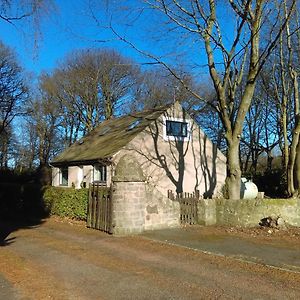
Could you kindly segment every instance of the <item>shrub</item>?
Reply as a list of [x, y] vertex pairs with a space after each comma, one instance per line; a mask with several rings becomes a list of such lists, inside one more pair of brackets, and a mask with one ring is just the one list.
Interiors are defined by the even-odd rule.
[[49, 186], [43, 188], [38, 184], [3, 183], [0, 183], [0, 218], [13, 219], [24, 219], [41, 218], [47, 215], [57, 215], [63, 217], [67, 217], [80, 220], [86, 220], [87, 216], [88, 189], [81, 189], [77, 190], [70, 188], [53, 187]]
[[44, 193], [43, 198], [46, 211], [51, 215], [55, 215], [63, 217], [67, 217], [79, 220], [86, 220], [87, 216], [88, 193], [88, 189], [79, 189], [56, 187], [44, 187]]
[[286, 187], [285, 176], [282, 170], [278, 169], [277, 170], [273, 170], [269, 172], [267, 172], [263, 174], [257, 174], [253, 177], [253, 181], [257, 186], [259, 190], [260, 191], [264, 191], [266, 196], [273, 198], [283, 198], [287, 196], [286, 191]]

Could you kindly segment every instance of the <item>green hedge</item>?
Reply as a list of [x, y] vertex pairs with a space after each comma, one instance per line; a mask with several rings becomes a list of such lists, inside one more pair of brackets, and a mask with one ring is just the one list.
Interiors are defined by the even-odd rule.
[[43, 187], [37, 184], [4, 183], [0, 183], [0, 219], [30, 219], [43, 218], [49, 215], [57, 215], [63, 217], [67, 217], [79, 220], [86, 220], [87, 216], [88, 189], [79, 189], [56, 187], [49, 186]]
[[86, 220], [87, 216], [88, 193], [88, 189], [79, 189], [56, 187], [45, 187], [44, 192], [43, 199], [45, 208], [49, 215], [55, 215], [63, 217], [67, 217], [79, 220]]

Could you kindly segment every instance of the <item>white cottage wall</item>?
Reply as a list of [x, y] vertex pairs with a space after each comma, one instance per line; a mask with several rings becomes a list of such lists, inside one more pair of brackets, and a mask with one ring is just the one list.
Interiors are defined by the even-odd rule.
[[52, 186], [58, 186], [60, 185], [59, 178], [59, 168], [53, 167], [52, 168]]
[[[162, 194], [166, 195], [167, 190], [190, 192], [198, 189], [203, 197], [208, 197], [216, 196], [225, 182], [226, 174], [226, 158], [220, 151], [215, 148], [213, 144], [189, 115], [184, 112], [179, 104], [175, 103], [176, 104], [157, 120], [153, 122], [151, 126], [139, 134], [126, 146], [114, 156], [114, 163], [117, 164], [118, 160], [125, 154], [134, 155], [139, 162], [145, 175], [147, 182], [158, 189]], [[165, 118], [169, 119], [183, 120], [190, 124], [190, 138], [186, 141], [179, 142], [175, 139], [166, 140], [164, 132]]]

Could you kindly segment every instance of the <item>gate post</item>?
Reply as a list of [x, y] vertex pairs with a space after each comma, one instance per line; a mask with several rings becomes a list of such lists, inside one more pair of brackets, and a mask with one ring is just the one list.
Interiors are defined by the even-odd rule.
[[145, 180], [142, 170], [137, 161], [132, 156], [124, 155], [119, 161], [115, 170], [115, 175], [112, 179], [113, 185], [112, 191], [113, 209], [112, 232], [119, 235], [140, 233], [144, 230], [145, 216], [145, 201], [146, 197]]

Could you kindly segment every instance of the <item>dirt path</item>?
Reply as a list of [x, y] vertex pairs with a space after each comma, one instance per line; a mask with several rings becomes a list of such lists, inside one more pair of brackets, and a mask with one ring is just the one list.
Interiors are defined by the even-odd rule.
[[267, 267], [240, 262], [229, 258], [216, 257], [191, 250], [165, 244], [138, 237], [115, 238], [96, 231], [87, 229], [80, 225], [51, 219], [41, 225], [30, 229], [21, 229], [10, 234], [9, 238], [14, 238], [13, 242], [4, 247], [0, 247], [0, 299], [133, 299], [300, 299], [300, 274], [272, 269]]

